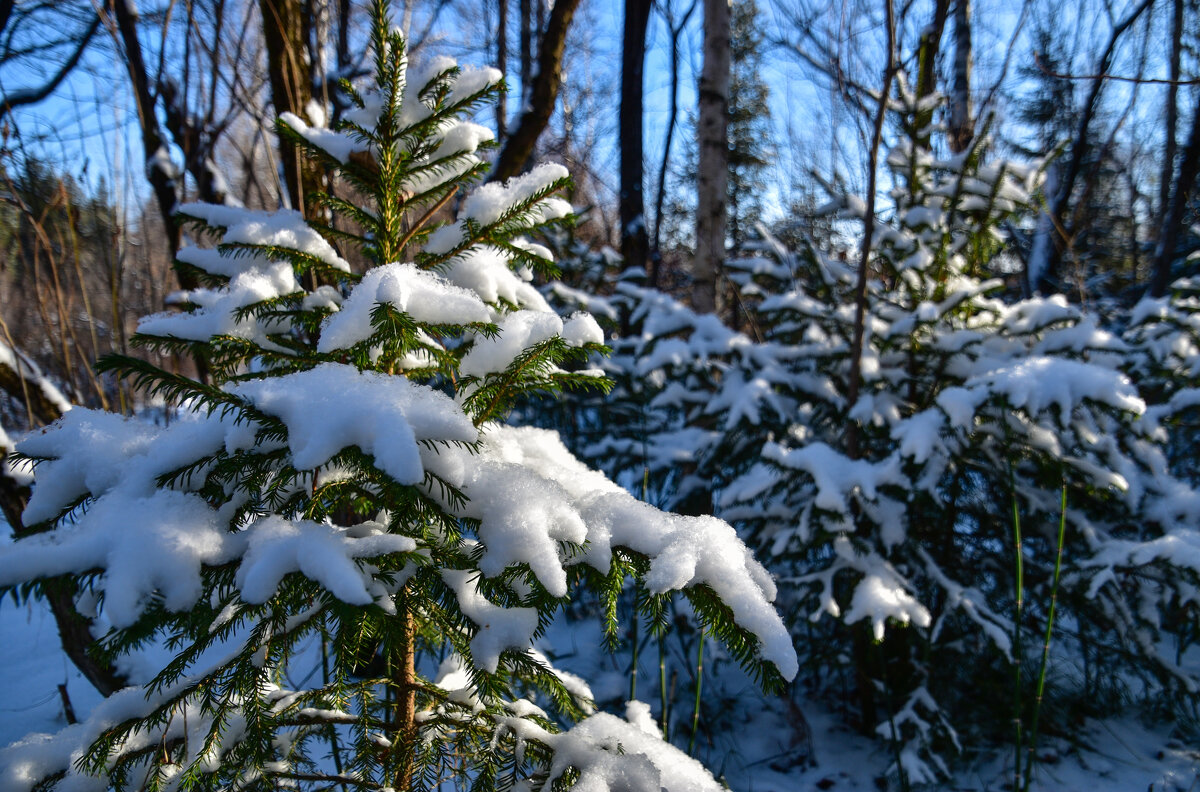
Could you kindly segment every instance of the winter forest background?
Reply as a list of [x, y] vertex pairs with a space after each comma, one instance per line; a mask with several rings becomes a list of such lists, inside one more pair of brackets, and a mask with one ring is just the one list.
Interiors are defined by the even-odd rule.
[[1200, 789], [1200, 223], [1200, 7], [1189, 0], [918, 0], [555, 0], [257, 0], [0, 0], [0, 509], [0, 790], [146, 788], [717, 790]]

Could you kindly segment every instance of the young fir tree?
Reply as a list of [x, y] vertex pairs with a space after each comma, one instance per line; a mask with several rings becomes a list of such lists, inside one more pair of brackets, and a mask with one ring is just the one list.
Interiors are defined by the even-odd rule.
[[[368, 198], [363, 206], [328, 194], [313, 196], [340, 224], [307, 225], [299, 214], [191, 204], [180, 211], [195, 230], [219, 240], [215, 248], [187, 247], [178, 258], [207, 284], [180, 297], [186, 311], [143, 319], [136, 339], [149, 348], [204, 356], [213, 378], [208, 384], [129, 358], [109, 358], [102, 365], [180, 407], [168, 426], [76, 409], [48, 431], [25, 439], [20, 450], [36, 464], [36, 484], [24, 520], [42, 531], [0, 551], [0, 585], [26, 596], [67, 575], [97, 594], [105, 657], [118, 665], [146, 646], [166, 645], [171, 660], [101, 704], [84, 724], [17, 744], [0, 753], [0, 785], [7, 789], [205, 788], [432, 789], [449, 779], [474, 789], [720, 789], [700, 765], [661, 741], [643, 705], [630, 704], [627, 721], [593, 711], [586, 683], [556, 669], [534, 647], [562, 605], [586, 591], [599, 598], [606, 635], [616, 641], [616, 603], [628, 577], [641, 587], [640, 610], [657, 625], [671, 591], [683, 591], [703, 624], [763, 685], [774, 687], [797, 670], [789, 635], [772, 607], [773, 583], [726, 523], [670, 516], [645, 505], [572, 457], [552, 432], [503, 427], [503, 416], [526, 395], [604, 384], [594, 374], [561, 368], [602, 350], [600, 333], [590, 316], [557, 317], [528, 281], [530, 270], [553, 271], [547, 251], [526, 236], [567, 219], [571, 207], [552, 195], [568, 181], [564, 168], [544, 165], [504, 184], [484, 185], [465, 197], [453, 223], [436, 219], [487, 166], [479, 156], [491, 133], [462, 118], [499, 88], [496, 70], [460, 70], [446, 58], [409, 69], [401, 36], [389, 30], [385, 3], [376, 2], [373, 28], [375, 82], [360, 92], [346, 86], [354, 105], [336, 132], [284, 115], [279, 131]], [[325, 665], [315, 682], [290, 683], [290, 663], [318, 653]], [[332, 245], [359, 248], [373, 266], [357, 277]]]
[[765, 172], [772, 160], [769, 97], [769, 89], [763, 78], [762, 52], [764, 45], [763, 29], [756, 0], [739, 0], [731, 5], [730, 30], [730, 75], [728, 129], [729, 145], [728, 174], [728, 233], [732, 249], [739, 252], [754, 235], [754, 225], [761, 219], [766, 191]]
[[[953, 724], [970, 724], [964, 735], [973, 741], [1013, 740], [1019, 785], [1028, 783], [1037, 732], [1051, 730], [1063, 714], [1042, 701], [1095, 697], [1099, 665], [1119, 662], [1160, 689], [1189, 690], [1196, 682], [1153, 641], [1196, 577], [1185, 556], [1160, 549], [1194, 537], [1179, 521], [1194, 513], [1190, 491], [1168, 476], [1152, 423], [1140, 419], [1145, 402], [1121, 370], [1123, 344], [1061, 298], [1006, 304], [996, 299], [1005, 251], [1001, 223], [1028, 202], [1036, 171], [986, 158], [986, 133], [962, 154], [942, 159], [921, 142], [916, 100], [901, 88], [900, 139], [888, 154], [893, 208], [875, 234], [866, 305], [861, 388], [856, 403], [846, 401], [854, 335], [853, 286], [846, 269], [811, 247], [804, 258], [816, 273], [779, 278], [781, 267], [760, 267], [780, 288], [757, 284], [766, 295], [757, 309], [766, 344], [791, 377], [772, 377], [774, 402], [793, 405], [780, 423], [778, 410], [744, 411], [768, 421], [737, 420], [728, 433], [761, 437], [761, 460], [724, 488], [722, 515], [743, 524], [788, 585], [783, 596], [833, 641], [806, 641], [817, 650], [801, 659], [835, 675], [844, 655], [852, 659], [861, 723], [895, 745], [897, 767], [911, 781], [929, 781], [949, 770], [937, 748], [960, 745]], [[1057, 613], [1054, 643], [1084, 671], [1079, 687], [1062, 674], [1047, 679], [1046, 634]], [[862, 202], [842, 199], [843, 214], [859, 218]], [[985, 692], [964, 700], [962, 689]]]
[[[1007, 304], [998, 299], [1006, 251], [1002, 223], [1030, 202], [1038, 171], [988, 159], [985, 133], [963, 154], [942, 158], [932, 152], [916, 96], [902, 89], [896, 99], [898, 140], [887, 155], [892, 204], [876, 226], [866, 297], [859, 399], [848, 402], [855, 317], [855, 243], [843, 258], [812, 243], [793, 253], [766, 240], [761, 257], [730, 263], [751, 314], [746, 334], [733, 333], [662, 295], [623, 287], [619, 293], [639, 322], [625, 390], [649, 408], [651, 432], [640, 441], [650, 468], [666, 475], [672, 459], [690, 459], [714, 493], [717, 513], [739, 526], [782, 582], [780, 605], [793, 612], [807, 683], [834, 693], [852, 691], [858, 724], [891, 744], [898, 772], [914, 783], [953, 773], [946, 748], [1007, 742], [1017, 747], [1018, 788], [1028, 781], [1036, 736], [1060, 728], [1070, 712], [1052, 701], [1095, 705], [1136, 675], [1155, 691], [1190, 691], [1198, 683], [1163, 646], [1172, 637], [1185, 645], [1194, 617], [1197, 500], [1192, 489], [1169, 475], [1154, 420], [1139, 419], [1146, 402], [1122, 372], [1126, 346], [1060, 297]], [[1170, 317], [1171, 326], [1146, 324], [1142, 366], [1177, 384], [1194, 336], [1185, 298], [1173, 306], [1147, 306], [1143, 315]], [[846, 195], [832, 205], [846, 223], [862, 220], [863, 202]], [[1057, 619], [1050, 637], [1059, 661], [1050, 669], [1044, 649], [1052, 608]], [[1188, 408], [1195, 395], [1185, 387], [1171, 404]], [[637, 432], [627, 432], [626, 450], [636, 451]]]

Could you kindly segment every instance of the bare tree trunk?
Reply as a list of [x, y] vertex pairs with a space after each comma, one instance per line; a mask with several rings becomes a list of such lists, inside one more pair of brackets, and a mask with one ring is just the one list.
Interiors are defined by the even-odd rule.
[[1197, 179], [1200, 174], [1200, 95], [1198, 95], [1192, 118], [1192, 128], [1188, 142], [1182, 153], [1177, 176], [1174, 183], [1169, 209], [1163, 219], [1154, 256], [1153, 277], [1150, 294], [1155, 297], [1165, 296], [1172, 280], [1172, 269], [1187, 207], [1194, 193]]
[[336, 34], [337, 64], [339, 75], [348, 79], [351, 63], [350, 43], [349, 38], [352, 9], [351, 0], [337, 0], [338, 17]]
[[956, 154], [964, 151], [970, 146], [974, 133], [970, 101], [970, 82], [973, 59], [970, 20], [970, 0], [955, 0], [955, 54], [953, 86], [950, 101], [950, 114], [948, 134], [950, 150]]
[[620, 168], [619, 213], [621, 228], [621, 251], [626, 266], [645, 267], [647, 263], [648, 238], [645, 220], [643, 181], [643, 84], [646, 35], [652, 0], [626, 0], [624, 12], [620, 110], [619, 115], [620, 141]]
[[699, 313], [716, 313], [720, 311], [718, 282], [724, 265], [727, 217], [728, 165], [728, 120], [730, 69], [730, 8], [727, 0], [704, 0], [704, 57], [698, 92], [699, 113], [697, 130], [699, 151], [697, 182], [696, 249], [693, 267], [692, 307]]
[[406, 598], [403, 594], [399, 599], [403, 621], [401, 641], [392, 659], [392, 672], [396, 698], [393, 721], [395, 732], [393, 743], [400, 751], [400, 760], [393, 787], [400, 792], [406, 792], [412, 789], [417, 732], [416, 705], [417, 679], [415, 669], [415, 620]]
[[1110, 70], [1118, 41], [1127, 30], [1155, 0], [1143, 0], [1127, 17], [1115, 26], [1093, 73], [1092, 83], [1071, 147], [1071, 156], [1064, 170], [1057, 191], [1051, 196], [1048, 212], [1053, 229], [1050, 234], [1051, 244], [1041, 246], [1039, 258], [1031, 254], [1029, 263], [1031, 283], [1043, 294], [1050, 294], [1061, 290], [1060, 266], [1070, 232], [1065, 226], [1066, 210], [1090, 147], [1089, 133], [1092, 122], [1099, 108], [1102, 89]]
[[[862, 355], [865, 336], [865, 318], [867, 285], [874, 230], [878, 161], [891, 86], [898, 68], [896, 60], [896, 36], [893, 0], [886, 0], [887, 56], [879, 102], [874, 121], [873, 135], [869, 152], [867, 192], [865, 198], [864, 226], [855, 293], [855, 311], [847, 399], [848, 408], [853, 409], [859, 397], [862, 379]], [[846, 438], [847, 454], [852, 460], [862, 457], [858, 423], [852, 419], [848, 424]]]
[[502, 149], [490, 180], [502, 180], [511, 178], [524, 170], [533, 153], [536, 142], [550, 121], [562, 82], [562, 62], [567, 33], [580, 0], [557, 0], [551, 11], [544, 36], [539, 47], [537, 72], [527, 96], [527, 104], [523, 109], [521, 119]]
[[648, 283], [652, 288], [656, 288], [660, 282], [661, 256], [661, 237], [666, 187], [666, 179], [678, 114], [678, 98], [680, 59], [680, 41], [682, 32], [698, 5], [698, 0], [693, 0], [678, 22], [673, 19], [669, 10], [664, 11], [670, 31], [670, 95], [667, 127], [663, 147], [663, 155], [660, 163], [655, 201], [655, 224], [650, 259]]
[[[137, 33], [138, 12], [133, 0], [112, 3], [110, 7], [116, 22], [117, 33], [125, 53], [125, 64], [131, 79], [146, 163], [146, 176], [152, 187], [163, 222], [172, 258], [179, 249], [181, 234], [173, 219], [175, 208], [179, 201], [178, 186], [167, 148], [159, 130], [155, 109], [156, 100], [151, 91], [149, 78]], [[180, 273], [180, 286], [185, 289], [194, 288], [197, 284], [192, 277]]]
[[1164, 153], [1160, 179], [1159, 216], [1160, 223], [1164, 221], [1169, 212], [1170, 192], [1175, 170], [1175, 160], [1177, 152], [1176, 136], [1178, 123], [1178, 85], [1181, 75], [1181, 60], [1184, 13], [1184, 0], [1174, 0], [1173, 7], [1171, 50], [1169, 68], [1169, 83], [1167, 89], [1166, 112], [1164, 134]]
[[[936, 63], [949, 13], [950, 0], [936, 0], [932, 19], [930, 23], [922, 32], [919, 39], [917, 54], [918, 59], [916, 92], [918, 99], [930, 96], [936, 90]], [[919, 140], [927, 149], [929, 142], [929, 135], [933, 119], [933, 105], [918, 113], [915, 120]]]
[[[307, 108], [313, 97], [307, 51], [307, 25], [300, 0], [259, 0], [260, 12], [262, 17], [272, 101], [276, 115], [290, 112], [302, 118], [308, 118]], [[281, 138], [279, 142], [281, 166], [284, 181], [292, 207], [308, 216], [310, 209], [307, 205], [306, 196], [318, 187], [320, 182], [319, 171], [315, 165], [304, 158], [296, 146]]]
[[325, 109], [330, 106], [330, 82], [331, 70], [328, 56], [332, 23], [330, 4], [331, 0], [310, 0], [309, 13], [311, 17], [313, 54], [310, 85], [320, 87], [319, 101]]
[[[497, 69], [507, 78], [508, 50], [507, 34], [508, 30], [508, 10], [509, 0], [497, 0], [498, 10]], [[507, 93], [502, 91], [497, 98], [496, 111], [497, 143], [503, 146], [507, 132]]]
[[527, 100], [530, 94], [533, 77], [533, 63], [532, 0], [519, 0], [520, 31], [519, 36], [520, 60], [520, 73], [523, 102]]

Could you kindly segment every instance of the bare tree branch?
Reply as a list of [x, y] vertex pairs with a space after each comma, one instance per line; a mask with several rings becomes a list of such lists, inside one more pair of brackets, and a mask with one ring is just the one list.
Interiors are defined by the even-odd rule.
[[[38, 103], [50, 96], [70, 73], [74, 70], [101, 24], [101, 19], [98, 14], [89, 25], [71, 55], [48, 81], [40, 87], [17, 91], [11, 94], [7, 94], [0, 98], [0, 117], [12, 112], [14, 108]], [[12, 0], [0, 0], [0, 30], [2, 30], [11, 10]], [[6, 13], [5, 2], [9, 6]]]
[[552, 9], [538, 54], [538, 69], [529, 94], [529, 106], [503, 148], [491, 176], [490, 180], [505, 180], [522, 172], [533, 153], [536, 142], [547, 126], [552, 115], [562, 81], [561, 69], [566, 36], [580, 0], [558, 0]]

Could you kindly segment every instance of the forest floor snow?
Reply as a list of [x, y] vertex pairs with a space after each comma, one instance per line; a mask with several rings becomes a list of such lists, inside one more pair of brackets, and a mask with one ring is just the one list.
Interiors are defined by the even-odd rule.
[[[899, 788], [895, 777], [887, 778], [891, 758], [885, 746], [853, 733], [824, 707], [802, 699], [793, 705], [763, 696], [733, 668], [714, 679], [705, 678], [706, 689], [732, 704], [719, 713], [725, 727], [698, 747], [698, 757], [735, 790], [747, 792], [799, 792], [805, 790], [883, 790]], [[1034, 789], [1073, 792], [1200, 792], [1200, 746], [1184, 744], [1171, 736], [1168, 725], [1148, 726], [1133, 716], [1088, 722], [1083, 737], [1088, 749], [1044, 740]], [[45, 605], [34, 601], [18, 604], [6, 597], [0, 608], [0, 747], [36, 732], [55, 732], [67, 724], [59, 685], [64, 685], [75, 714], [82, 719], [101, 698], [62, 652], [55, 622]], [[588, 678], [599, 702], [610, 704], [628, 696], [628, 674], [598, 646], [599, 629], [586, 621], [556, 626], [553, 643], [558, 647], [556, 665]], [[1010, 788], [1012, 751], [1001, 749], [958, 765], [960, 771], [952, 783], [927, 788], [958, 792], [997, 792]], [[658, 662], [652, 647], [639, 662], [642, 685], [638, 697], [649, 702], [656, 716], [660, 707], [657, 684]], [[676, 723], [683, 724], [691, 717], [691, 684], [686, 671], [679, 671], [675, 689]]]

